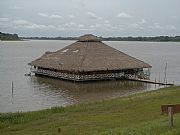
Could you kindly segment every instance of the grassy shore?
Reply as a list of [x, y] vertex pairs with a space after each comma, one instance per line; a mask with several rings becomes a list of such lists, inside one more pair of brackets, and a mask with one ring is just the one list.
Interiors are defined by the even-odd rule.
[[175, 123], [175, 127], [171, 128], [167, 126], [167, 115], [161, 115], [160, 105], [163, 104], [180, 103], [180, 86], [177, 87], [166, 88], [155, 91], [148, 92], [140, 94], [136, 94], [131, 96], [109, 100], [86, 104], [82, 104], [74, 105], [66, 107], [55, 107], [51, 109], [44, 110], [32, 112], [20, 113], [0, 113], [0, 135], [56, 135], [121, 135], [180, 135], [180, 114], [176, 114], [174, 117]]

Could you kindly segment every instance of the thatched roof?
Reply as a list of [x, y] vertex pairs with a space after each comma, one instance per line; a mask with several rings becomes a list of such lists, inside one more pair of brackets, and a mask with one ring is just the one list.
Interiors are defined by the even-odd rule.
[[103, 41], [101, 39], [96, 36], [95, 36], [91, 34], [87, 34], [82, 36], [79, 38], [79, 41], [84, 42], [98, 42]]
[[78, 72], [87, 71], [93, 71], [112, 70], [133, 69], [144, 68], [148, 68], [152, 67], [148, 64], [135, 58], [128, 55], [103, 43], [100, 39], [93, 35], [85, 35], [81, 37], [80, 37], [78, 41], [62, 49], [55, 52], [47, 52], [41, 57], [35, 60], [30, 63], [32, 66], [37, 66], [37, 67], [53, 69], [69, 71], [74, 71]]

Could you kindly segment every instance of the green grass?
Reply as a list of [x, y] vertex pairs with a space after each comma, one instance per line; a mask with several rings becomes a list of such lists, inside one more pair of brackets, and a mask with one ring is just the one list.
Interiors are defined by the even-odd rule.
[[161, 115], [161, 111], [160, 108], [161, 104], [169, 104], [180, 103], [180, 86], [178, 87], [173, 87], [169, 88], [161, 89], [157, 91], [153, 91], [134, 95], [126, 97], [92, 103], [74, 105], [66, 107], [52, 107], [54, 108], [39, 111], [22, 113], [0, 113], [0, 135], [57, 135], [94, 135], [180, 135], [180, 114], [175, 114], [175, 125], [172, 129], [167, 126], [167, 115]]

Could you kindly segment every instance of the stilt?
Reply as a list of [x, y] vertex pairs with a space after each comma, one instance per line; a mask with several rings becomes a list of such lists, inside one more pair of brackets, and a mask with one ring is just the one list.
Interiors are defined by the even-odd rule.
[[13, 80], [12, 82], [12, 92], [11, 90], [12, 94], [13, 96], [14, 87]]
[[164, 83], [166, 83], [166, 77], [167, 67], [167, 63], [166, 61], [165, 70], [165, 74], [164, 79]]

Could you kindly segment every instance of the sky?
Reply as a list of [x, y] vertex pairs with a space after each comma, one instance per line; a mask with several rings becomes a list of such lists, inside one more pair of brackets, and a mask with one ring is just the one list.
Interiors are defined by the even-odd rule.
[[25, 37], [38, 36], [55, 37], [60, 36], [64, 37], [73, 36], [79, 36], [85, 34], [94, 34], [98, 36], [108, 37], [119, 36], [125, 37], [126, 36], [161, 36], [159, 35], [175, 36], [180, 35], [180, 0], [0, 0], [0, 31], [7, 33], [16, 33], [20, 36], [27, 36]]

